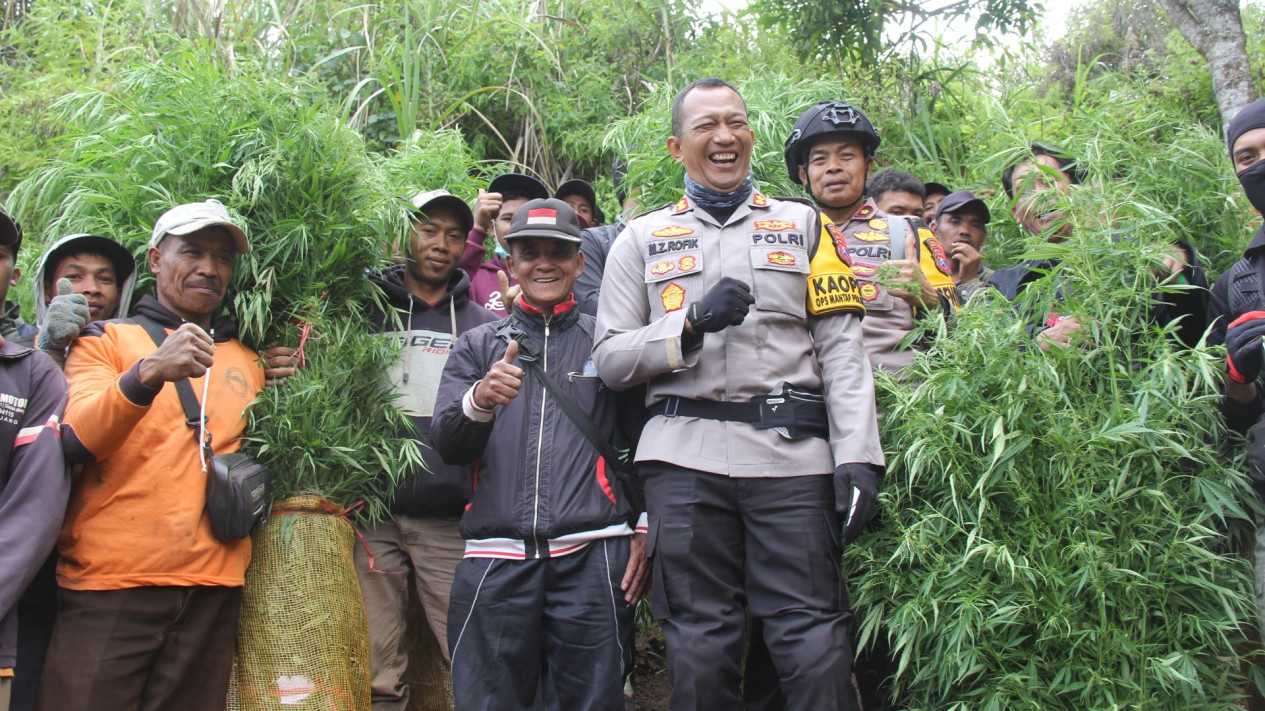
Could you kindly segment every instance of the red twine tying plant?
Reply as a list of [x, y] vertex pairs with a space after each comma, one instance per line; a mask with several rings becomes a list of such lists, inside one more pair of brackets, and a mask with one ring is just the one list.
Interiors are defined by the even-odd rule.
[[[332, 515], [346, 519], [350, 522], [350, 514], [362, 510], [364, 506], [364, 500], [355, 502], [350, 506], [340, 511], [337, 506], [324, 499], [320, 499], [319, 504], [325, 510], [274, 510], [271, 515], [306, 514], [313, 514]], [[358, 528], [352, 523], [352, 529], [359, 542], [364, 550], [369, 562], [369, 571], [375, 573], [394, 575], [404, 574], [405, 571], [382, 571], [377, 569], [375, 558], [367, 544], [366, 540]]]

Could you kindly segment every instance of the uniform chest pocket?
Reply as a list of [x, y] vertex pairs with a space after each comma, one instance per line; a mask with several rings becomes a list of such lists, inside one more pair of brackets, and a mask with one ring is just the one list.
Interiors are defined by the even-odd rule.
[[883, 263], [872, 263], [856, 260], [853, 264], [853, 270], [860, 282], [860, 290], [863, 303], [867, 311], [883, 312], [892, 310], [894, 306], [894, 301], [897, 297], [892, 296], [888, 291], [880, 287], [871, 279], [877, 276]]
[[807, 277], [810, 269], [807, 251], [801, 247], [778, 245], [754, 245], [749, 249], [753, 276], [752, 286], [756, 310], [786, 314], [799, 318], [806, 317]]
[[651, 319], [656, 319], [665, 314], [685, 308], [688, 302], [702, 296], [694, 293], [699, 280], [696, 276], [702, 272], [703, 258], [701, 249], [678, 252], [662, 252], [648, 257], [645, 265], [644, 278], [651, 310]]

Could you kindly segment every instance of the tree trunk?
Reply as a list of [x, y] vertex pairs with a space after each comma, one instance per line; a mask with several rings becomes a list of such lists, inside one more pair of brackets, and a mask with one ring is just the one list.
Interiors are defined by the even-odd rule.
[[1176, 26], [1183, 36], [1204, 58], [1211, 76], [1223, 123], [1228, 124], [1235, 114], [1254, 99], [1244, 32], [1238, 0], [1159, 0], [1171, 22]]

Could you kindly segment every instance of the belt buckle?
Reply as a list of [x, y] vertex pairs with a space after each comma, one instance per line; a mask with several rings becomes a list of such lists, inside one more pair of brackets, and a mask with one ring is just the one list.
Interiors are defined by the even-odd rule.
[[678, 416], [680, 397], [671, 396], [666, 399], [664, 409], [664, 416], [670, 418], [674, 418]]

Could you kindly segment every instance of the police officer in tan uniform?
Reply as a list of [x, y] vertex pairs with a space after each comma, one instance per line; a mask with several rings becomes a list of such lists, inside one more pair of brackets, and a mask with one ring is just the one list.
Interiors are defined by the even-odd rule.
[[[959, 303], [944, 250], [920, 217], [889, 215], [880, 210], [873, 200], [863, 197], [880, 137], [866, 116], [856, 108], [841, 101], [822, 101], [800, 115], [785, 145], [785, 161], [791, 181], [804, 185], [821, 211], [823, 241], [832, 241], [850, 254], [867, 312], [862, 327], [868, 359], [874, 367], [899, 372], [912, 362], [922, 343], [915, 343], [911, 349], [899, 346], [921, 315], [934, 309], [953, 310]], [[867, 711], [887, 708], [889, 681], [895, 670], [884, 634], [879, 634], [871, 647], [861, 650], [855, 665], [857, 684]], [[748, 708], [780, 708], [778, 693], [770, 679], [760, 645], [753, 640], [747, 671]]]
[[791, 180], [806, 187], [823, 216], [823, 238], [846, 244], [861, 290], [867, 314], [862, 326], [868, 356], [873, 365], [897, 372], [913, 361], [914, 351], [897, 347], [906, 334], [915, 327], [915, 319], [931, 309], [955, 309], [959, 302], [944, 250], [920, 217], [890, 216], [878, 209], [872, 200], [864, 198], [866, 184], [880, 138], [870, 122], [858, 109], [841, 101], [823, 101], [801, 114], [785, 144], [785, 160]]
[[744, 102], [736, 90], [716, 78], [687, 85], [673, 101], [673, 135], [666, 140], [670, 153], [686, 167], [686, 193], [674, 204], [634, 219], [612, 247], [603, 281], [594, 358], [600, 377], [617, 390], [647, 382], [650, 416], [635, 456], [645, 477], [654, 581], [653, 604], [666, 638], [673, 709], [741, 708], [739, 667], [746, 627], [744, 605], [760, 621], [790, 709], [855, 709], [847, 626], [849, 615], [838, 565], [842, 546], [856, 537], [872, 515], [884, 461], [877, 430], [872, 377], [861, 340], [862, 301], [844, 249], [821, 237], [817, 210], [806, 204], [769, 198], [754, 189], [749, 169], [753, 140]]

